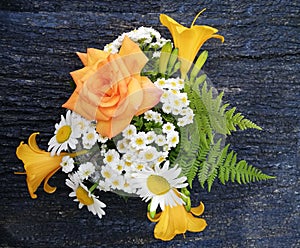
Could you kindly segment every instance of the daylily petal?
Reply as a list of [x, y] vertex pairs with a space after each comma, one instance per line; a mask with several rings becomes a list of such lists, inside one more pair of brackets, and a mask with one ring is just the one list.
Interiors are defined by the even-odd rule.
[[19, 159], [23, 161], [24, 165], [25, 172], [27, 176], [27, 182], [28, 190], [32, 198], [37, 198], [35, 192], [44, 179], [44, 190], [48, 193], [53, 193], [56, 189], [55, 187], [51, 187], [48, 183], [48, 181], [53, 174], [60, 169], [60, 164], [63, 157], [70, 154], [66, 153], [62, 153], [58, 156], [51, 156], [50, 153], [42, 150], [37, 146], [36, 139], [36, 135], [39, 133], [33, 133], [28, 140], [28, 145], [21, 142], [16, 151], [16, 154]]
[[224, 36], [214, 34], [218, 32], [218, 30], [212, 27], [208, 26], [203, 26], [193, 25], [189, 28], [183, 26], [170, 17], [164, 14], [160, 14], [160, 19], [161, 23], [168, 28], [173, 38], [174, 43], [175, 47], [179, 49], [178, 54], [179, 58], [181, 61], [181, 74], [183, 79], [187, 73], [197, 54], [204, 42], [211, 38], [217, 38], [224, 42]]
[[203, 203], [201, 201], [198, 207], [195, 207], [191, 208], [191, 211], [194, 215], [199, 216], [203, 214], [205, 208]]
[[158, 222], [155, 227], [154, 234], [155, 238], [160, 239], [166, 241], [173, 239], [177, 234], [184, 234], [186, 231], [197, 232], [203, 231], [207, 225], [205, 220], [194, 216], [193, 213], [197, 215], [203, 212], [204, 208], [203, 202], [198, 207], [192, 208], [192, 212], [187, 212], [183, 205], [177, 205], [173, 207], [167, 206], [165, 208], [161, 213], [154, 215], [156, 216], [152, 219], [148, 213], [147, 215], [149, 220], [153, 222]]

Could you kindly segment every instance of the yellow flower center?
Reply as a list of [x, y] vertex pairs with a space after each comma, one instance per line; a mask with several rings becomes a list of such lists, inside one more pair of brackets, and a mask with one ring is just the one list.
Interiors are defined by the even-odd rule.
[[94, 202], [93, 198], [89, 196], [87, 191], [81, 187], [79, 186], [76, 191], [76, 196], [80, 203], [81, 203], [85, 205], [90, 205], [94, 203]]
[[113, 155], [108, 155], [106, 158], [107, 162], [109, 162], [109, 163], [113, 161]]
[[144, 165], [142, 164], [138, 164], [136, 168], [139, 170], [142, 170], [144, 167]]
[[174, 137], [171, 139], [171, 143], [176, 143], [178, 141], [177, 138], [178, 137]]
[[92, 140], [94, 138], [94, 134], [93, 133], [89, 133], [87, 136], [88, 141], [89, 140]]
[[61, 144], [62, 143], [63, 143], [68, 140], [72, 132], [72, 130], [70, 126], [68, 125], [64, 125], [66, 126], [62, 126], [57, 132], [56, 137], [57, 142]]
[[127, 135], [131, 136], [133, 133], [133, 132], [130, 128], [127, 132]]
[[136, 144], [139, 145], [143, 145], [144, 144], [144, 140], [141, 138], [137, 138], [136, 140]]
[[130, 166], [132, 165], [132, 162], [126, 161], [125, 160], [125, 165], [129, 167]]
[[103, 176], [106, 178], [111, 178], [111, 176], [110, 172], [106, 171], [104, 171]]
[[160, 163], [164, 161], [165, 159], [165, 157], [164, 156], [160, 156], [158, 159], [159, 164]]
[[147, 186], [148, 188], [153, 194], [158, 195], [162, 195], [168, 192], [171, 188], [169, 183], [165, 178], [158, 175], [150, 175], [147, 180]]
[[154, 155], [153, 153], [146, 153], [145, 156], [146, 160], [150, 160], [153, 159]]

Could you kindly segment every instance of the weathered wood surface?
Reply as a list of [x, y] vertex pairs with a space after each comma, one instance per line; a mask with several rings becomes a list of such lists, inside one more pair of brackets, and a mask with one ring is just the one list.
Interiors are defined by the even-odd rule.
[[[204, 247], [300, 247], [299, 222], [300, 201], [299, 190], [300, 101], [299, 54], [299, 13], [300, 1], [255, 1], [211, 0], [202, 5], [197, 1], [176, 1], [172, 0], [156, 1], [48, 1], [2, 0], [0, 4], [1, 57], [0, 86], [1, 123], [0, 136], [1, 140], [0, 195], [0, 247], [7, 247]], [[159, 24], [159, 13], [167, 13], [181, 22], [190, 24], [197, 11], [206, 6], [207, 10], [197, 22], [215, 26], [225, 38], [223, 46], [217, 41], [210, 41], [203, 47], [209, 51], [209, 59], [205, 69], [217, 88], [225, 91], [225, 99], [251, 119], [264, 128], [264, 131], [238, 132], [231, 137], [232, 147], [239, 152], [239, 158], [243, 158], [262, 169], [266, 173], [277, 176], [276, 180], [244, 186], [233, 185], [223, 186], [216, 184], [210, 194], [196, 186], [193, 192], [195, 199], [204, 201], [206, 208], [204, 216], [208, 223], [207, 229], [201, 233], [187, 233], [186, 238], [178, 235], [172, 242], [164, 243], [153, 238], [153, 226], [145, 216], [146, 204], [137, 199], [130, 199], [126, 202], [112, 194], [103, 194], [102, 199], [108, 204], [106, 217], [100, 220], [85, 210], [78, 210], [77, 205], [68, 196], [70, 191], [64, 184], [65, 175], [57, 174], [50, 183], [58, 186], [57, 193], [49, 195], [39, 190], [37, 200], [31, 200], [27, 191], [24, 176], [15, 176], [13, 172], [22, 170], [22, 164], [15, 156], [15, 148], [33, 132], [40, 131], [40, 143], [45, 147], [54, 130], [54, 125], [65, 111], [60, 107], [72, 93], [68, 83], [70, 79], [69, 72], [80, 67], [80, 63], [74, 52], [93, 47], [101, 48], [121, 33], [142, 25], [156, 28], [169, 37], [168, 31]]]

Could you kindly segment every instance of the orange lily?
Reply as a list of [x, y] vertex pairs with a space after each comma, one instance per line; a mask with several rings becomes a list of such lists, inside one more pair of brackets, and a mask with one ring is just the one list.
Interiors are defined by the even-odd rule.
[[24, 165], [25, 172], [18, 172], [14, 174], [26, 174], [27, 176], [26, 180], [28, 188], [31, 198], [35, 199], [37, 196], [35, 192], [44, 179], [44, 191], [48, 193], [54, 193], [57, 187], [53, 187], [48, 184], [48, 180], [61, 168], [60, 164], [63, 157], [70, 154], [66, 153], [62, 153], [58, 156], [51, 156], [50, 153], [40, 149], [37, 144], [36, 139], [37, 133], [32, 133], [28, 140], [28, 145], [21, 142], [16, 151], [16, 154], [19, 159], [23, 161]]
[[204, 205], [201, 201], [198, 207], [191, 208], [190, 212], [187, 212], [185, 206], [181, 205], [178, 205], [174, 207], [166, 206], [164, 210], [160, 213], [156, 214], [154, 218], [151, 218], [149, 212], [147, 215], [148, 219], [153, 222], [158, 222], [155, 227], [154, 234], [155, 238], [160, 239], [164, 241], [168, 241], [174, 238], [176, 234], [183, 234], [187, 231], [196, 232], [200, 232], [204, 230], [207, 225], [205, 219], [194, 217], [199, 216], [204, 212]]
[[181, 74], [182, 78], [184, 78], [195, 58], [202, 45], [210, 38], [215, 38], [219, 39], [224, 43], [224, 37], [216, 34], [218, 30], [212, 27], [203, 25], [199, 26], [194, 24], [196, 20], [199, 16], [205, 9], [201, 10], [193, 20], [190, 28], [185, 27], [174, 20], [170, 17], [164, 14], [160, 14], [160, 20], [162, 24], [168, 28], [173, 38], [174, 43], [175, 47], [179, 49], [178, 53], [181, 63]]

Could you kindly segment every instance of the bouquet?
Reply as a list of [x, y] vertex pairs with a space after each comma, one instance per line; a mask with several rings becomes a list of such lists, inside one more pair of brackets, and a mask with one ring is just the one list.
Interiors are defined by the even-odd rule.
[[37, 198], [35, 192], [44, 180], [44, 190], [48, 193], [52, 193], [57, 189], [48, 184], [48, 180], [60, 169], [67, 174], [66, 184], [71, 190], [69, 196], [79, 203], [79, 208], [86, 206], [88, 210], [101, 219], [105, 214], [106, 204], [101, 201], [101, 195], [108, 190], [124, 197], [139, 197], [148, 203], [147, 217], [150, 221], [157, 222], [154, 231], [155, 238], [163, 240], [172, 240], [175, 235], [203, 231], [207, 225], [205, 219], [198, 217], [205, 211], [202, 201], [192, 208], [192, 185], [195, 181], [210, 191], [216, 178], [225, 185], [229, 181], [241, 184], [273, 178], [243, 160], [238, 161], [236, 153], [225, 144], [226, 137], [238, 129], [244, 130], [250, 128], [262, 130], [260, 127], [222, 101], [223, 93], [218, 93], [202, 69], [208, 55], [207, 51], [198, 54], [201, 47], [208, 39], [215, 38], [224, 41], [224, 37], [218, 34], [218, 30], [212, 27], [195, 25], [195, 21], [203, 10], [196, 17], [188, 29], [165, 14], [160, 14], [160, 22], [171, 31], [173, 41], [163, 38], [160, 33], [152, 28], [141, 27], [130, 32], [124, 33], [105, 46], [103, 50], [88, 48], [86, 53], [77, 53], [84, 67], [70, 73], [76, 85], [72, 94], [63, 107], [67, 109], [66, 113], [55, 126], [54, 136], [48, 142], [48, 151], [41, 150], [36, 141], [37, 133], [33, 133], [28, 140], [28, 144], [21, 143], [16, 151], [17, 157], [23, 161], [25, 172], [18, 174], [26, 174], [29, 194], [33, 198]]

